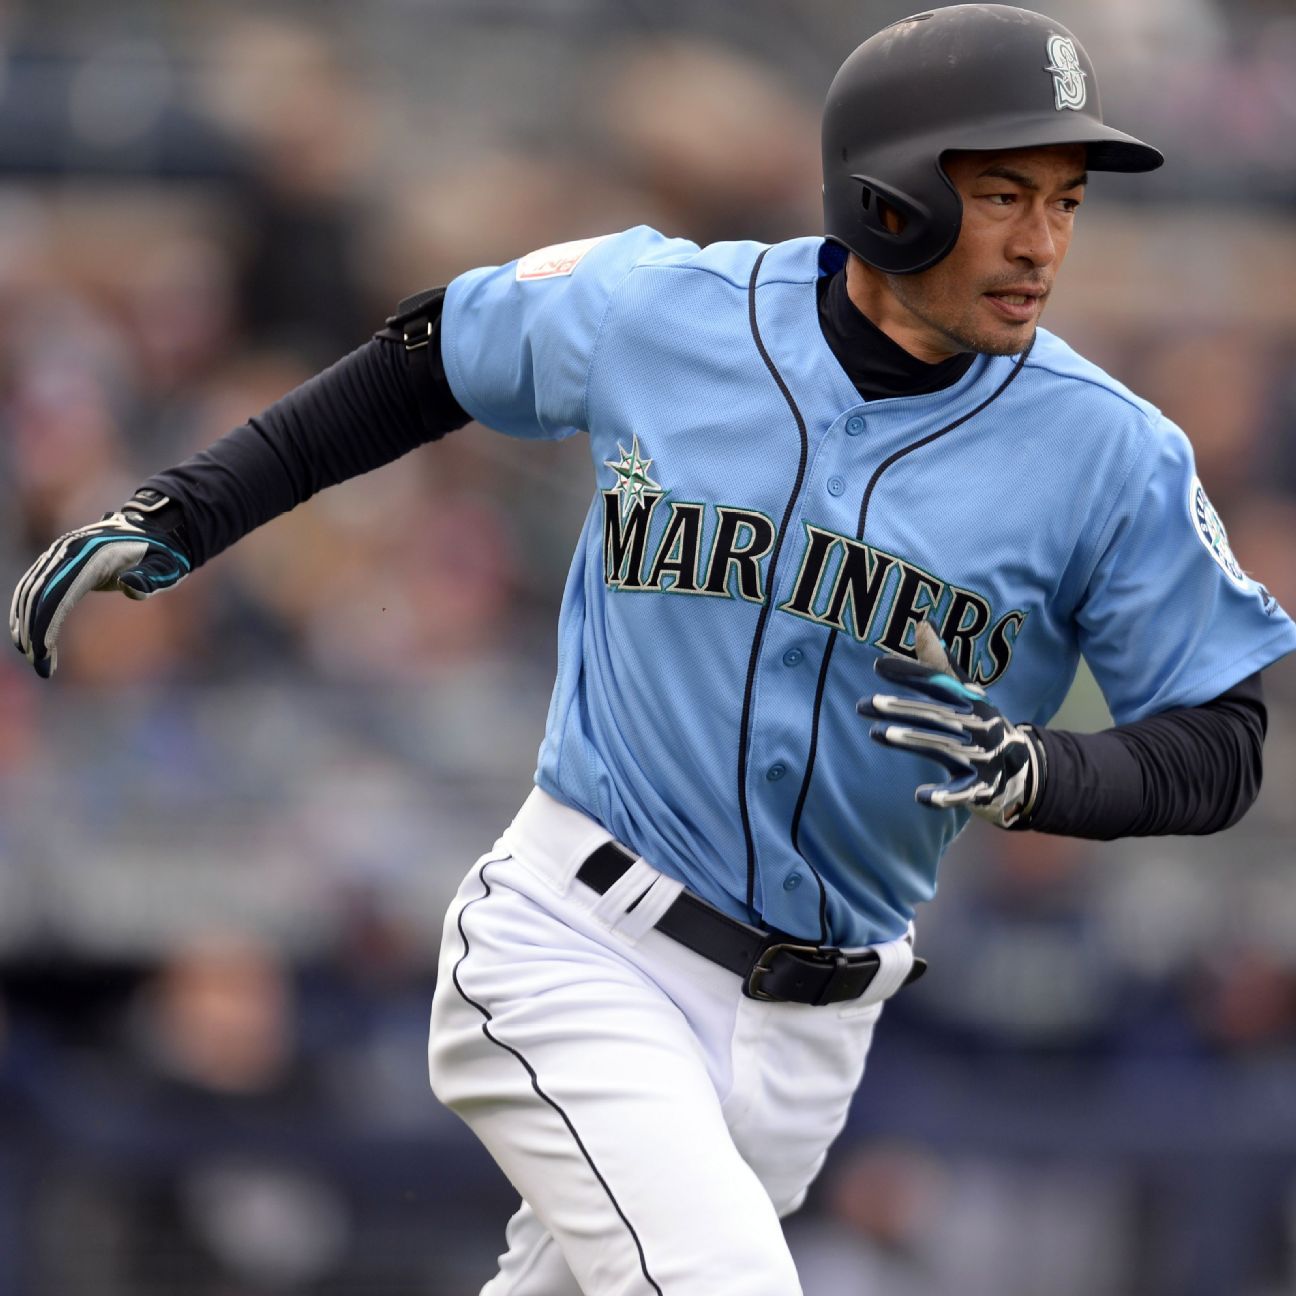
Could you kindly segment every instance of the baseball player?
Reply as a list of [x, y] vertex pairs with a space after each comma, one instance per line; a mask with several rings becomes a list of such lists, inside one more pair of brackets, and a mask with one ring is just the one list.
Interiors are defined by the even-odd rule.
[[[1235, 822], [1256, 796], [1266, 715], [1258, 673], [1296, 646], [1296, 625], [1235, 561], [1182, 434], [1152, 407], [1038, 326], [1093, 170], [1149, 171], [1163, 162], [1156, 149], [1103, 123], [1092, 63], [1074, 36], [1050, 18], [1012, 7], [968, 3], [916, 15], [878, 32], [848, 58], [830, 87], [823, 119], [825, 237], [701, 247], [643, 228], [544, 249], [505, 266], [476, 269], [406, 302], [372, 341], [186, 463], [150, 478], [121, 509], [56, 541], [20, 581], [10, 615], [16, 645], [48, 677], [65, 615], [92, 588], [146, 597], [175, 583], [248, 531], [312, 495], [475, 419], [512, 437], [588, 436], [597, 482], [562, 600], [558, 673], [533, 792], [494, 848], [471, 868], [446, 921], [430, 1048], [432, 1087], [474, 1130], [522, 1195], [489, 1296], [787, 1296], [800, 1290], [778, 1220], [799, 1206], [847, 1112], [883, 1002], [916, 976], [913, 914], [934, 892], [939, 858], [973, 813], [1000, 827], [1096, 836], [1212, 832]], [[1083, 653], [1105, 693], [1117, 727], [1091, 736], [1048, 729]]]

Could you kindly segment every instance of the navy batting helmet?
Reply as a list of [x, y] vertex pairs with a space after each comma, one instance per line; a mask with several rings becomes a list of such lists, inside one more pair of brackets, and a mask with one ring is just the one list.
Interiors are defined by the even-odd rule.
[[[936, 263], [953, 248], [961, 225], [962, 201], [941, 165], [942, 154], [954, 149], [999, 150], [1070, 143], [1086, 145], [1089, 169], [1132, 172], [1155, 170], [1164, 160], [1158, 150], [1103, 123], [1093, 63], [1068, 29], [1044, 15], [1000, 4], [962, 4], [918, 14], [889, 26], [860, 45], [845, 61], [829, 88], [823, 116], [825, 234], [883, 272], [916, 273]], [[888, 230], [879, 208], [879, 198], [903, 217], [900, 232]]]

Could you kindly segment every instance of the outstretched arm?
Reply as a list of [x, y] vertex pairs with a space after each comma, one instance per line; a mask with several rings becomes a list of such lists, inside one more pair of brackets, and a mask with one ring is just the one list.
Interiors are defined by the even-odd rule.
[[[451, 392], [441, 360], [440, 337], [443, 288], [409, 299], [423, 304], [416, 347], [407, 348], [401, 326], [392, 322], [370, 341], [291, 392], [257, 416], [181, 464], [152, 476], [143, 484], [172, 500], [180, 508], [191, 543], [193, 567], [199, 566], [250, 531], [332, 485], [380, 467], [470, 421]], [[393, 322], [409, 318], [408, 313], [391, 317]]]
[[440, 355], [442, 288], [409, 299], [376, 337], [187, 461], [150, 477], [125, 505], [96, 522], [59, 537], [21, 577], [11, 602], [9, 624], [12, 639], [42, 677], [48, 678], [57, 664], [57, 637], [70, 610], [88, 591], [118, 591], [138, 600], [169, 587], [254, 528], [305, 501], [320, 490], [388, 463], [470, 420], [451, 392]]

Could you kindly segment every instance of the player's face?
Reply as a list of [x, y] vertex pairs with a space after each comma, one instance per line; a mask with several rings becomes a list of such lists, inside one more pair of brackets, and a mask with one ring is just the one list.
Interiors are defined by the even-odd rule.
[[1076, 212], [1084, 196], [1085, 152], [1083, 145], [1061, 145], [997, 152], [952, 152], [944, 157], [943, 167], [963, 200], [963, 220], [954, 250], [929, 270], [912, 275], [887, 275], [885, 282], [909, 339], [887, 330], [912, 352], [932, 361], [966, 351], [999, 355], [1019, 353], [1029, 344], [1069, 245]]

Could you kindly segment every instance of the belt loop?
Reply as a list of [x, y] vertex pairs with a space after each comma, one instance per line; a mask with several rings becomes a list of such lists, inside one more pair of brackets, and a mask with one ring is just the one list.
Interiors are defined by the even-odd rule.
[[914, 962], [914, 952], [907, 936], [874, 947], [879, 959], [878, 971], [860, 999], [865, 1003], [880, 1002], [889, 998], [904, 985]]
[[683, 882], [658, 874], [640, 900], [616, 925], [616, 930], [636, 944], [650, 929], [654, 928], [664, 913], [674, 902], [684, 889]]
[[656, 871], [641, 858], [636, 858], [606, 892], [602, 894], [590, 909], [592, 917], [609, 929], [618, 928], [629, 911], [644, 895], [657, 875]]

